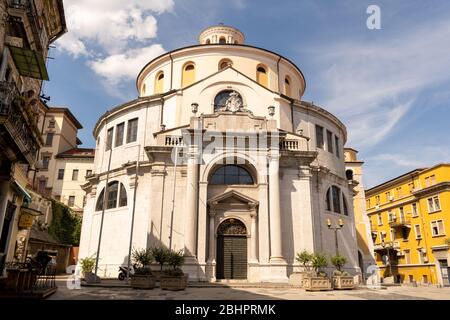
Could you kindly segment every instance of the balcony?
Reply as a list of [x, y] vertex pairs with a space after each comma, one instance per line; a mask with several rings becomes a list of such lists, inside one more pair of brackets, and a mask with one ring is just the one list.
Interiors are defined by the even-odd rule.
[[165, 144], [163, 145], [171, 147], [184, 146], [183, 137], [181, 136], [165, 136]]
[[393, 219], [393, 220], [389, 222], [390, 227], [395, 228], [409, 228], [411, 227], [411, 223], [410, 219], [403, 218], [401, 219]]
[[37, 154], [40, 147], [40, 141], [37, 134], [32, 129], [37, 125], [26, 116], [24, 110], [27, 107], [21, 107], [15, 100], [19, 95], [19, 94], [13, 83], [2, 81], [0, 81], [0, 130], [8, 135], [4, 135], [1, 142], [3, 148], [6, 150], [5, 154], [14, 154], [14, 158], [21, 162], [25, 162], [31, 165], [35, 163]]
[[295, 151], [299, 150], [299, 141], [297, 140], [285, 140], [281, 142], [280, 149], [282, 150], [291, 151]]
[[400, 250], [400, 242], [398, 241], [391, 241], [389, 242], [382, 243], [376, 244], [374, 246], [374, 251], [394, 250]]

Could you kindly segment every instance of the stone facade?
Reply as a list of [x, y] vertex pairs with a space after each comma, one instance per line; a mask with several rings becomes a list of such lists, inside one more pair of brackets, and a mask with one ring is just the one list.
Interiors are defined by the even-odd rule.
[[[93, 175], [83, 187], [88, 194], [83, 221], [79, 258], [99, 254], [99, 275], [116, 277], [118, 266], [127, 264], [130, 239], [133, 248], [163, 246], [185, 252], [186, 262], [184, 269], [191, 281], [207, 281], [245, 279], [250, 282], [287, 282], [290, 274], [301, 269], [294, 256], [303, 249], [316, 252], [335, 253], [334, 232], [327, 228], [327, 218], [337, 223], [342, 218], [345, 225], [338, 235], [340, 252], [349, 259], [345, 269], [354, 275], [359, 273], [352, 199], [353, 191], [346, 178], [343, 147], [347, 139], [346, 128], [335, 116], [311, 103], [300, 101], [305, 89], [305, 79], [299, 68], [287, 59], [275, 53], [240, 43], [244, 38], [242, 34], [237, 43], [207, 43], [203, 36], [201, 45], [179, 49], [156, 58], [144, 67], [137, 79], [139, 98], [110, 111], [100, 118], [94, 130], [97, 143]], [[215, 28], [222, 34], [229, 32], [229, 39], [242, 33], [232, 27], [214, 27], [203, 32], [213, 39]], [[227, 271], [230, 266], [227, 254], [231, 254], [231, 276]], [[134, 218], [134, 227], [131, 238], [131, 226]]]

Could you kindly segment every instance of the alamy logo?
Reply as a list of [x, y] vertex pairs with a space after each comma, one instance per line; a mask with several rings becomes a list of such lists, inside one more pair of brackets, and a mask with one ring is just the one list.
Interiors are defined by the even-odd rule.
[[367, 9], [367, 14], [369, 14], [369, 16], [367, 20], [367, 28], [370, 30], [380, 30], [381, 28], [381, 10], [379, 6], [377, 5], [369, 5]]

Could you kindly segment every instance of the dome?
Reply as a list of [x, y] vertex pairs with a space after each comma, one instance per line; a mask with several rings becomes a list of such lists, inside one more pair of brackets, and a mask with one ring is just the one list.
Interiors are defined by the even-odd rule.
[[217, 25], [209, 27], [203, 31], [201, 33], [199, 37], [199, 43], [202, 44], [244, 44], [245, 38], [244, 34], [239, 30], [235, 28], [230, 26], [226, 26], [222, 24]]

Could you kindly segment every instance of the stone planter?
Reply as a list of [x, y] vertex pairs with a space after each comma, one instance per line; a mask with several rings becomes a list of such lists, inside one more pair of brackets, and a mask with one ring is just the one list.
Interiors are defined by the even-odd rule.
[[354, 277], [350, 276], [334, 276], [333, 279], [333, 285], [334, 289], [341, 290], [350, 290], [355, 288], [355, 284]]
[[328, 278], [324, 277], [307, 277], [303, 279], [303, 288], [307, 291], [327, 291], [332, 289], [331, 282]]
[[160, 278], [160, 286], [162, 290], [177, 291], [184, 290], [187, 288], [188, 282], [188, 274], [184, 274], [183, 276], [170, 276], [162, 274]]
[[302, 287], [303, 285], [303, 279], [307, 277], [309, 273], [305, 272], [295, 272], [291, 274], [289, 278], [289, 284], [292, 286], [298, 286]]
[[101, 279], [93, 273], [91, 272], [86, 272], [88, 273], [84, 273], [84, 278], [86, 282], [86, 283], [91, 284], [100, 283], [101, 281]]
[[159, 282], [161, 277], [162, 271], [161, 272], [158, 268], [158, 270], [152, 270], [152, 274], [157, 282]]
[[155, 286], [155, 279], [153, 275], [133, 275], [131, 278], [131, 287], [137, 289], [153, 289]]

